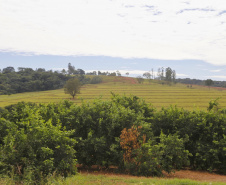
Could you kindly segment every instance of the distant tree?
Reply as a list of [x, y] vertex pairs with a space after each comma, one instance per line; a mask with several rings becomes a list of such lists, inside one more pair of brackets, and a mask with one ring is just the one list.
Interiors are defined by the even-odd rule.
[[4, 70], [1, 72], [6, 73], [10, 73], [15, 72], [15, 71], [14, 67], [10, 67], [10, 66], [2, 69]]
[[172, 82], [172, 74], [173, 72], [171, 68], [169, 67], [167, 67], [165, 71], [165, 80], [169, 82]]
[[164, 68], [162, 66], [161, 71], [161, 80], [164, 80]]
[[70, 94], [73, 98], [74, 100], [75, 95], [79, 93], [80, 93], [81, 84], [79, 80], [76, 78], [71, 78], [73, 79], [69, 79], [66, 83], [64, 87], [64, 90], [65, 94]]
[[39, 68], [35, 70], [38, 72], [43, 72], [47, 71], [43, 68]]
[[211, 87], [214, 83], [213, 80], [209, 79], [208, 78], [205, 82], [205, 86], [206, 84], [209, 88], [210, 90], [210, 85]]
[[129, 73], [130, 72], [126, 72], [127, 78], [129, 74]]
[[142, 76], [137, 76], [136, 78], [138, 82], [139, 83], [143, 83], [144, 79], [143, 80]]
[[151, 76], [150, 72], [146, 72], [142, 75], [146, 78], [149, 79], [151, 78]]
[[151, 75], [153, 80], [154, 78], [154, 72], [153, 67], [151, 71], [152, 72]]
[[65, 75], [67, 73], [65, 69], [62, 69], [61, 73]]
[[117, 70], [116, 72], [117, 76], [121, 76], [121, 73]]
[[71, 75], [69, 74], [74, 74], [76, 70], [75, 71], [75, 67], [70, 64], [72, 63], [69, 63], [68, 66], [68, 74]]
[[22, 73], [28, 75], [32, 75], [34, 72], [35, 71], [31, 68], [25, 68], [19, 67], [18, 70], [19, 73]]
[[171, 69], [172, 68], [168, 67], [165, 69], [165, 80], [170, 84], [172, 83], [170, 82], [176, 83], [176, 71]]
[[175, 84], [176, 82], [176, 71], [174, 69], [172, 72], [172, 80]]
[[150, 72], [146, 72], [142, 75], [149, 80], [149, 84], [151, 81], [151, 73]]
[[77, 69], [76, 71], [75, 69], [73, 74], [84, 75], [85, 75], [85, 71], [81, 69]]
[[158, 68], [158, 70], [157, 75], [159, 80], [164, 80], [164, 68], [162, 67], [163, 68]]
[[22, 67], [18, 67], [18, 72], [22, 72], [25, 71], [26, 68]]
[[108, 75], [110, 76], [116, 76], [116, 72], [113, 72]]
[[108, 72], [102, 72], [101, 75], [106, 76], [108, 75]]
[[86, 73], [86, 75], [97, 75], [97, 72], [95, 71], [91, 72]]

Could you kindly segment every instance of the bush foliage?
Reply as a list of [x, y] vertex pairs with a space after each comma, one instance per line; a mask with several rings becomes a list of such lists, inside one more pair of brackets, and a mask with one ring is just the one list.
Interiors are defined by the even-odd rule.
[[163, 170], [169, 173], [184, 167], [226, 173], [226, 116], [225, 112], [217, 108], [217, 102], [212, 107], [211, 101], [207, 111], [189, 111], [175, 107], [164, 108], [157, 112], [152, 106], [147, 104], [141, 99], [132, 95], [128, 97], [116, 95], [113, 92], [111, 101], [105, 101], [98, 99], [92, 102], [84, 102], [79, 106], [68, 101], [64, 101], [60, 103], [38, 104], [21, 102], [17, 104], [6, 107], [0, 110], [0, 174], [15, 174], [20, 180], [29, 176], [36, 180], [54, 173], [66, 176], [70, 174], [76, 173], [76, 161], [80, 164], [87, 166], [97, 165], [107, 167], [111, 165], [117, 166], [121, 170], [136, 175], [162, 175]]

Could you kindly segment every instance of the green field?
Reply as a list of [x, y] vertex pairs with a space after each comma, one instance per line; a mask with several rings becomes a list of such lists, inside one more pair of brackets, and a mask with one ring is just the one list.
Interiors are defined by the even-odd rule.
[[[182, 107], [188, 110], [198, 109], [202, 110], [206, 110], [208, 105], [209, 101], [220, 97], [219, 104], [220, 102], [220, 107], [226, 107], [226, 90], [205, 87], [197, 86], [193, 86], [192, 88], [188, 88], [186, 84], [167, 85], [163, 85], [159, 82], [154, 80], [150, 83], [146, 81], [142, 84], [138, 84], [135, 79], [131, 78], [121, 77], [114, 77], [104, 76], [104, 82], [100, 84], [90, 84], [86, 85], [81, 88], [81, 93], [77, 95], [75, 100], [71, 100], [78, 104], [80, 104], [82, 100], [87, 101], [91, 101], [95, 98], [102, 97], [103, 100], [108, 100], [111, 96], [111, 92], [122, 95], [128, 95], [132, 94], [144, 99], [147, 103], [151, 103], [158, 109], [172, 105], [177, 105], [178, 107]], [[0, 95], [0, 107], [2, 107], [22, 101], [39, 103], [43, 103], [56, 102], [66, 99], [72, 99], [68, 94], [65, 94], [63, 89], [58, 89], [58, 90], [24, 93], [8, 95]]]

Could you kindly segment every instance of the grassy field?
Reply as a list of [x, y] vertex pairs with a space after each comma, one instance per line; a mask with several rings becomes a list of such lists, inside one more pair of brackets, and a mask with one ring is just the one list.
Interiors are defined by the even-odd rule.
[[[142, 84], [138, 84], [135, 79], [131, 78], [121, 77], [112, 77], [104, 76], [104, 82], [100, 84], [89, 84], [82, 87], [81, 93], [77, 95], [75, 100], [70, 100], [78, 104], [80, 104], [82, 100], [87, 101], [91, 101], [95, 98], [102, 97], [103, 100], [108, 100], [111, 96], [111, 92], [122, 95], [128, 95], [132, 94], [144, 99], [147, 103], [151, 103], [158, 109], [172, 105], [177, 105], [178, 107], [182, 107], [188, 110], [199, 109], [206, 110], [209, 101], [216, 98], [220, 97], [219, 103], [221, 107], [226, 107], [226, 90], [205, 87], [197, 86], [193, 86], [192, 88], [188, 88], [187, 85], [181, 84], [172, 85], [172, 86], [167, 85], [163, 85], [157, 81], [153, 81], [150, 83], [146, 81]], [[24, 93], [9, 95], [0, 95], [0, 107], [2, 107], [22, 101], [28, 101], [38, 103], [42, 103], [57, 102], [66, 99], [72, 99], [69, 95], [65, 94], [63, 89], [56, 90], [37, 92]]]
[[[42, 184], [53, 185], [57, 184], [60, 185], [88, 185], [92, 184], [101, 185], [129, 185], [131, 184], [136, 185], [140, 184], [145, 185], [225, 185], [226, 183], [220, 182], [202, 182], [185, 179], [173, 179], [155, 178], [137, 177], [133, 177], [129, 176], [129, 177], [125, 176], [115, 175], [103, 175], [83, 174], [79, 174], [74, 176], [66, 178], [66, 179], [54, 177], [50, 177], [48, 180], [48, 183], [44, 183]], [[6, 179], [0, 178], [0, 183], [1, 185], [5, 184], [12, 185], [16, 183], [11, 179], [6, 178]], [[30, 184], [30, 182], [29, 181], [22, 183], [25, 184]]]

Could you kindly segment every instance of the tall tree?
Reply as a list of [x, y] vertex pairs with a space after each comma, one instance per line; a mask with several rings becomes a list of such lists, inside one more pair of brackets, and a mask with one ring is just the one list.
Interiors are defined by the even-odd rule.
[[162, 67], [163, 68], [158, 68], [158, 70], [157, 75], [159, 80], [164, 80], [164, 68]]
[[79, 93], [80, 93], [81, 84], [79, 80], [76, 78], [71, 78], [73, 79], [69, 79], [66, 83], [64, 87], [64, 90], [65, 94], [70, 94], [73, 98], [74, 100], [75, 95]]
[[151, 73], [150, 72], [146, 72], [142, 75], [149, 80], [149, 84], [151, 81]]
[[171, 68], [169, 67], [167, 67], [165, 71], [165, 80], [169, 82], [172, 82], [172, 76], [173, 72]]
[[76, 70], [75, 71], [75, 67], [70, 64], [72, 63], [69, 63], [68, 66], [68, 74], [71, 75], [69, 74], [74, 74]]
[[164, 67], [162, 67], [161, 70], [161, 80], [164, 80]]

